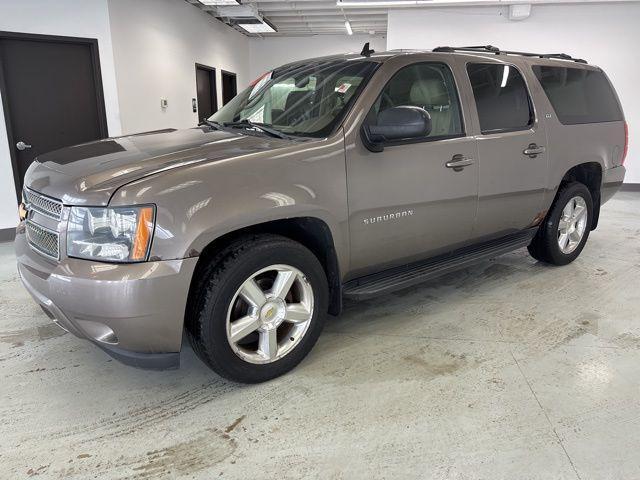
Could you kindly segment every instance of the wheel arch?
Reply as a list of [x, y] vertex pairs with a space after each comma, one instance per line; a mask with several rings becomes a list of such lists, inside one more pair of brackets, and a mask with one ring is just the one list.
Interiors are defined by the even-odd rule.
[[272, 220], [250, 225], [227, 232], [209, 241], [199, 253], [199, 258], [192, 277], [187, 304], [188, 309], [203, 268], [210, 263], [218, 252], [244, 236], [267, 234], [281, 235], [305, 246], [313, 253], [321, 264], [326, 274], [329, 288], [329, 314], [338, 315], [342, 309], [342, 286], [339, 261], [332, 232], [328, 224], [320, 218], [308, 216], [281, 219]]
[[586, 162], [574, 166], [566, 172], [556, 190], [556, 196], [562, 185], [575, 181], [582, 183], [588, 188], [591, 194], [594, 208], [592, 221], [591, 230], [595, 230], [597, 226], [599, 217], [601, 200], [600, 192], [601, 192], [603, 170], [601, 164], [597, 162]]

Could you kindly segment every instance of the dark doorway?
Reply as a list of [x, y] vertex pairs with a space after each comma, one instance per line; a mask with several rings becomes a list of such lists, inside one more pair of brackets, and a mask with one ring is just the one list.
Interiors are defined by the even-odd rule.
[[103, 96], [97, 40], [91, 39], [0, 32], [0, 89], [2, 93], [6, 124], [17, 192], [20, 196], [24, 174], [36, 156], [59, 148], [108, 137]]
[[215, 69], [207, 66], [196, 64], [197, 101], [198, 117], [199, 122], [201, 122], [217, 111], [217, 93], [216, 86]]
[[237, 83], [236, 74], [226, 71], [222, 71], [222, 85], [223, 105], [227, 103], [236, 96], [237, 92]]

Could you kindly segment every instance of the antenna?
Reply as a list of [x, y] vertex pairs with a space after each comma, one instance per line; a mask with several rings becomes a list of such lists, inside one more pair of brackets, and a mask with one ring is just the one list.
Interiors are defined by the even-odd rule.
[[360, 55], [367, 57], [376, 52], [372, 49], [370, 49], [370, 43], [368, 42], [366, 42], [363, 47], [362, 51], [361, 51]]

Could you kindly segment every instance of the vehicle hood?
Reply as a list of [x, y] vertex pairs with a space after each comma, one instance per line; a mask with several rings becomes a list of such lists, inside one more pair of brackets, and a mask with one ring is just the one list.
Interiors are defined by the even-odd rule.
[[121, 186], [146, 176], [195, 163], [214, 162], [271, 150], [289, 145], [293, 141], [228, 131], [213, 130], [208, 127], [179, 130], [171, 129], [102, 140], [61, 149], [39, 156], [27, 170], [24, 184], [29, 188], [54, 198], [61, 199], [65, 205], [107, 205], [114, 192]]

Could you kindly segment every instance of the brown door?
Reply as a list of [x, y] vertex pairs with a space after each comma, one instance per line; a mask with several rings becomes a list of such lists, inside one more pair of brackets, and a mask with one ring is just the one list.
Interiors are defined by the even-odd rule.
[[215, 69], [202, 65], [196, 65], [197, 100], [198, 116], [199, 123], [217, 111], [217, 97], [215, 77]]
[[223, 104], [226, 104], [237, 95], [237, 84], [236, 75], [230, 72], [222, 71], [222, 86]]
[[108, 137], [96, 40], [6, 33], [0, 33], [0, 88], [2, 92], [9, 141], [17, 191], [21, 191], [24, 174], [36, 156], [59, 148]]

